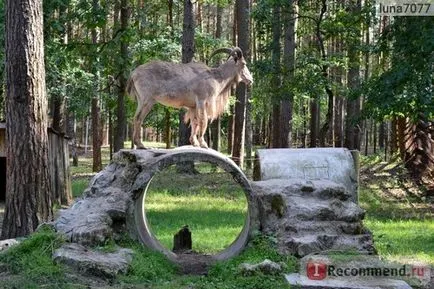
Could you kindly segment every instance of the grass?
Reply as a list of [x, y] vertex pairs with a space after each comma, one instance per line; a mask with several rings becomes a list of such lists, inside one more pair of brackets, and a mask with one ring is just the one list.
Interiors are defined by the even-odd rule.
[[78, 178], [73, 180], [71, 185], [72, 189], [72, 194], [73, 198], [76, 198], [81, 196], [86, 188], [87, 188], [90, 181], [90, 179], [86, 177], [82, 178]]
[[52, 260], [52, 252], [63, 243], [63, 239], [56, 234], [52, 230], [46, 229], [42, 229], [37, 233], [33, 234], [19, 245], [15, 246], [8, 250], [6, 254], [0, 254], [0, 263], [3, 270], [9, 272], [13, 276], [19, 274], [20, 278], [0, 278], [0, 288], [38, 288], [42, 285], [47, 288], [67, 288], [62, 286], [57, 287], [57, 284], [65, 284], [64, 273], [64, 267], [54, 264]]
[[393, 161], [383, 162], [379, 156], [362, 157], [362, 167], [360, 197], [360, 204], [367, 212], [365, 224], [373, 233], [375, 245], [380, 255], [388, 260], [407, 264], [423, 262], [434, 266], [434, 207], [432, 203], [425, 195], [424, 188], [416, 186], [408, 175], [400, 160], [395, 158]]
[[[234, 241], [241, 231], [247, 214], [247, 203], [244, 193], [227, 172], [204, 173], [207, 168], [196, 164], [196, 168], [201, 172], [200, 176], [194, 176], [176, 173], [176, 167], [171, 167], [153, 177], [146, 198], [146, 214], [154, 234], [165, 247], [169, 249], [173, 247], [173, 235], [186, 224], [192, 232], [193, 250], [202, 253], [216, 253], [226, 248]], [[197, 182], [200, 177], [200, 184]]]

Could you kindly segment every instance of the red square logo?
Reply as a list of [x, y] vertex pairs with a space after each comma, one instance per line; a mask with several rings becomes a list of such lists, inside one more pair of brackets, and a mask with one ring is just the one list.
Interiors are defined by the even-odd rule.
[[308, 264], [307, 262], [306, 271], [307, 277], [312, 280], [322, 280], [326, 278], [327, 266], [326, 264], [322, 263], [309, 262]]

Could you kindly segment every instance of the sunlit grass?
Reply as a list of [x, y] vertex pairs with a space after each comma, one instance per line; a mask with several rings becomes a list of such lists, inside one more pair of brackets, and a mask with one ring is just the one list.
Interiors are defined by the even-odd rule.
[[243, 195], [235, 199], [213, 196], [212, 194], [202, 193], [198, 195], [170, 196], [167, 192], [161, 192], [151, 191], [146, 199], [146, 214], [154, 234], [166, 248], [172, 249], [173, 245], [173, 235], [185, 225], [189, 225], [190, 230], [192, 231], [193, 249], [198, 252], [209, 253], [215, 253], [222, 250], [230, 245], [240, 233], [244, 223], [246, 211], [246, 201]]
[[362, 158], [363, 169], [367, 170], [366, 175], [370, 176], [361, 183], [360, 190], [360, 206], [368, 212], [364, 223], [373, 233], [375, 245], [380, 256], [390, 261], [395, 261], [404, 264], [422, 262], [434, 265], [434, 213], [432, 204], [420, 197], [423, 193], [417, 186], [411, 185], [405, 174], [405, 170], [399, 160], [387, 163], [383, 162], [380, 158], [373, 156]]
[[176, 173], [174, 168], [170, 168], [156, 175], [151, 183], [146, 196], [146, 215], [156, 238], [167, 248], [171, 250], [173, 246], [173, 237], [183, 226], [188, 225], [192, 233], [193, 251], [204, 253], [216, 253], [228, 247], [239, 235], [243, 227], [247, 212], [247, 202], [243, 191], [228, 174], [220, 171], [212, 173], [204, 173], [209, 170], [211, 166], [195, 166], [202, 173], [197, 175], [188, 175]]
[[423, 262], [434, 265], [434, 223], [432, 219], [410, 220], [380, 220], [368, 217], [365, 221], [366, 226], [373, 231], [375, 244], [380, 256], [392, 261], [400, 261], [404, 263]]

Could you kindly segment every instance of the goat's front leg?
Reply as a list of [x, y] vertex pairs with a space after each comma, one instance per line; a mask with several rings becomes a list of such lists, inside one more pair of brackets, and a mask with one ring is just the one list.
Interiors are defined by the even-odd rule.
[[203, 148], [208, 148], [208, 146], [205, 140], [204, 141], [204, 136], [206, 132], [208, 120], [205, 103], [203, 102], [199, 102], [197, 109], [197, 114], [199, 130], [199, 145]]
[[199, 142], [197, 138], [197, 136], [199, 128], [198, 124], [198, 120], [195, 114], [194, 115], [190, 120], [191, 126], [191, 135], [189, 140], [192, 145], [197, 147], [200, 146]]

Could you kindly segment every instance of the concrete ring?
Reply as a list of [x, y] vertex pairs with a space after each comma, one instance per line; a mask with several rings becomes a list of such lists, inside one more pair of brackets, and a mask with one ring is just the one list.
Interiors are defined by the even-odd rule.
[[242, 251], [247, 243], [250, 236], [257, 226], [257, 215], [256, 208], [258, 207], [253, 204], [255, 201], [249, 181], [241, 170], [232, 160], [220, 153], [213, 150], [188, 147], [182, 147], [174, 150], [147, 150], [147, 162], [146, 167], [151, 176], [141, 187], [143, 188], [134, 202], [134, 221], [138, 239], [147, 247], [158, 251], [167, 256], [171, 261], [176, 262], [179, 260], [179, 256], [166, 248], [160, 243], [152, 233], [146, 216], [145, 209], [146, 205], [145, 201], [148, 188], [153, 176], [158, 172], [172, 165], [188, 161], [199, 161], [214, 164], [231, 174], [234, 179], [242, 188], [246, 197], [248, 206], [248, 210], [242, 231], [234, 242], [227, 248], [211, 257], [214, 261], [225, 260], [237, 255]]

